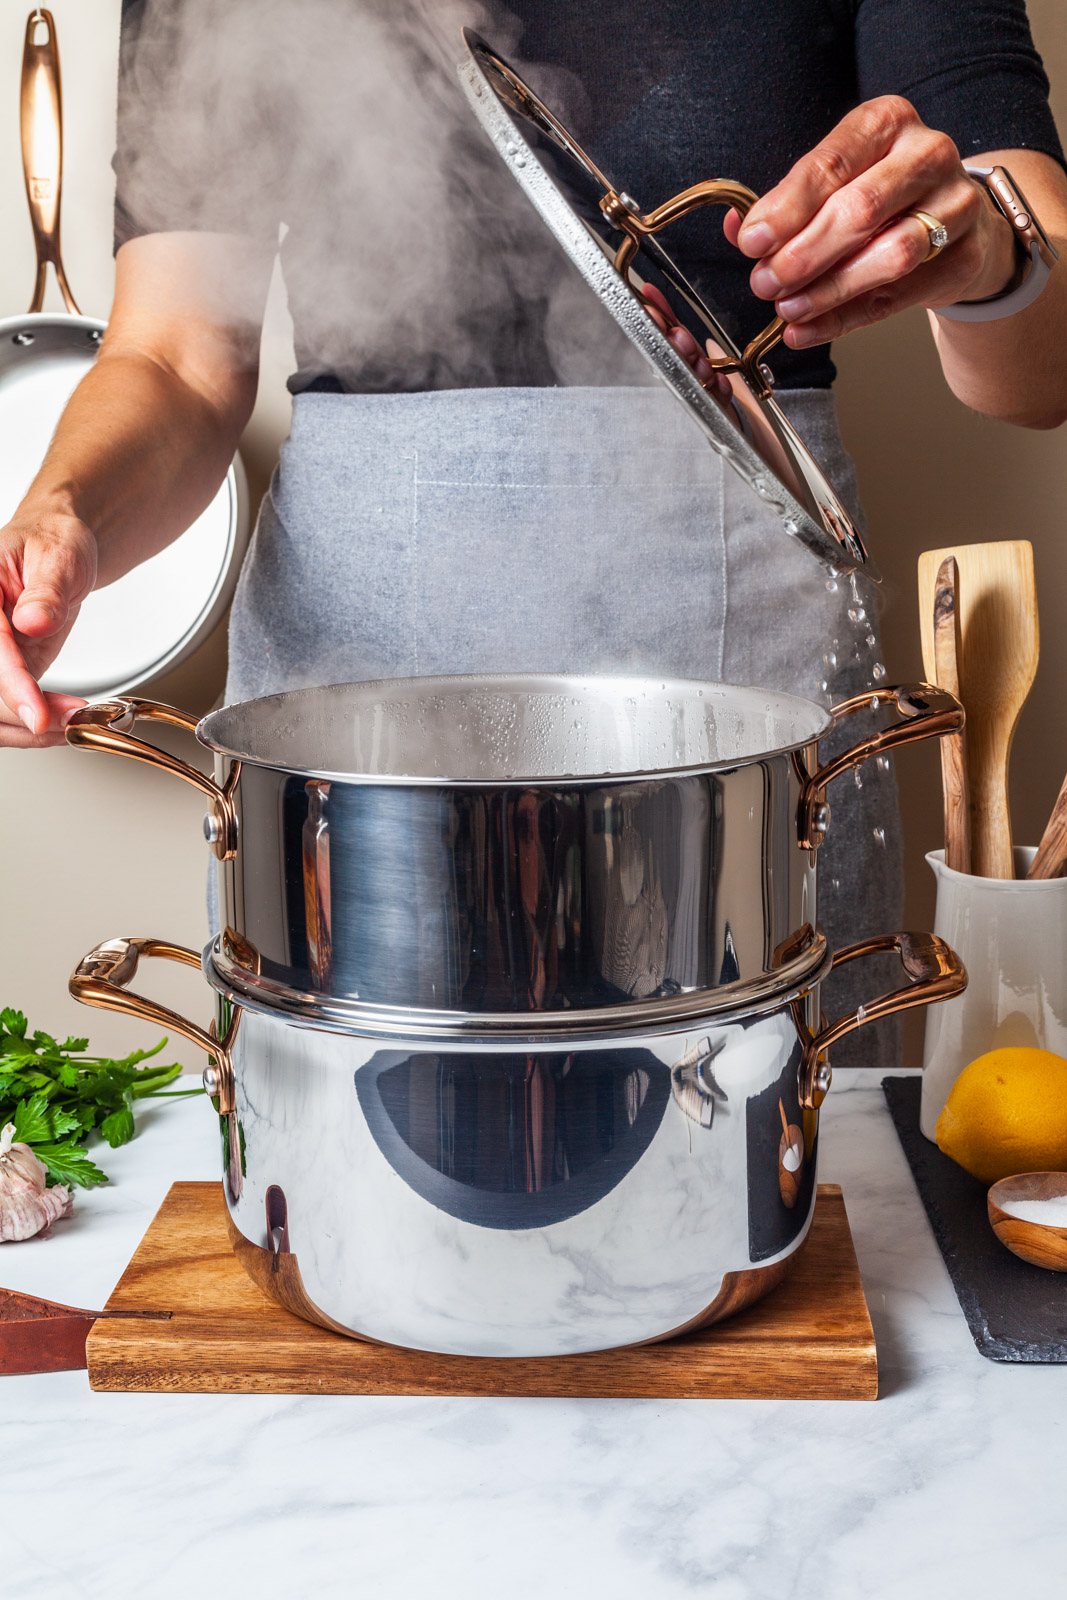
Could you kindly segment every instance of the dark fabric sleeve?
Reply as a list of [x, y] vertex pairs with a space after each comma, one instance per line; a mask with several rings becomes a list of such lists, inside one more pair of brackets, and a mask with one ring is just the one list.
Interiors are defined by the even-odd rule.
[[988, 150], [1023, 148], [1043, 152], [1064, 165], [1064, 153], [1048, 101], [1048, 80], [1032, 38], [1024, 0], [858, 0], [856, 7], [856, 54], [860, 96], [863, 100], [898, 92], [912, 102], [927, 124], [950, 135], [965, 159]]
[[249, 153], [262, 145], [262, 95], [248, 73], [234, 74], [226, 63], [239, 58], [237, 30], [225, 31], [226, 18], [239, 22], [249, 8], [224, 9], [220, 26], [212, 30], [209, 9], [180, 0], [123, 0], [119, 57], [116, 146], [112, 164], [116, 174], [114, 249], [130, 239], [151, 232], [186, 231], [241, 232], [275, 240], [278, 228], [277, 194], [242, 181]]

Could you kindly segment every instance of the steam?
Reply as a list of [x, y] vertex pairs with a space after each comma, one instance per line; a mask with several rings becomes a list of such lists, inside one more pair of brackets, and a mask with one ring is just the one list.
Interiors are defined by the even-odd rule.
[[[455, 76], [463, 24], [475, 27], [506, 53], [521, 50], [521, 28], [501, 6], [452, 0], [182, 0], [147, 0], [128, 31], [117, 164], [121, 207], [134, 231], [191, 231], [249, 236], [272, 254], [281, 235], [281, 260], [296, 333], [299, 389], [315, 372], [335, 372], [343, 386], [359, 389], [494, 386], [515, 370], [526, 383], [646, 382], [643, 364], [581, 282], [474, 121]], [[554, 69], [533, 79], [558, 104], [581, 105], [581, 85]]]

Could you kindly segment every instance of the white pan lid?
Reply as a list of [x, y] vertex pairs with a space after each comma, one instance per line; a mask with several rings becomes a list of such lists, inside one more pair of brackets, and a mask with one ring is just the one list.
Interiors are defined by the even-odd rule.
[[[477, 34], [463, 30], [469, 54], [457, 70], [474, 113], [524, 192], [603, 304], [701, 428], [711, 445], [778, 515], [785, 532], [805, 545], [835, 574], [861, 568], [877, 579], [857, 526], [822, 469], [773, 397], [773, 376], [764, 357], [779, 336], [772, 325], [744, 351], [730, 337], [716, 313], [665, 250], [657, 234], [671, 220], [702, 204], [734, 204], [743, 210], [757, 198], [738, 184], [719, 179], [699, 186], [645, 214], [622, 186], [611, 181], [515, 70]], [[728, 368], [729, 395], [713, 378], [706, 389], [649, 315], [638, 291], [647, 283], [667, 297], [675, 320], [691, 332], [702, 349], [710, 336]]]

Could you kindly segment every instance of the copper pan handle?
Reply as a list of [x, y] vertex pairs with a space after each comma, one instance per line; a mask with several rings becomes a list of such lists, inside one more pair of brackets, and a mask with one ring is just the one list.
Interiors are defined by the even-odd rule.
[[958, 700], [946, 691], [925, 683], [871, 689], [842, 703], [831, 710], [835, 723], [861, 710], [893, 704], [902, 720], [862, 741], [804, 777], [798, 807], [798, 841], [802, 849], [816, 850], [828, 828], [830, 816], [825, 796], [826, 787], [832, 780], [869, 759], [905, 744], [933, 737], [940, 738], [961, 731], [965, 718], [964, 709]]
[[233, 796], [240, 774], [241, 762], [234, 760], [224, 787], [191, 765], [134, 737], [130, 731], [137, 720], [156, 720], [195, 733], [197, 719], [179, 709], [149, 700], [127, 698], [91, 704], [76, 711], [64, 730], [67, 742], [74, 746], [121, 755], [161, 769], [194, 786], [210, 800], [213, 809], [205, 821], [205, 834], [218, 860], [232, 860], [236, 854], [238, 826]]
[[21, 137], [24, 180], [36, 247], [36, 280], [29, 312], [38, 314], [43, 308], [48, 262], [53, 265], [67, 311], [76, 316], [80, 313], [67, 281], [60, 250], [60, 220], [63, 141], [61, 75], [54, 20], [50, 11], [38, 7], [27, 18], [21, 78]]
[[909, 983], [826, 1024], [806, 1043], [799, 1070], [800, 1105], [808, 1110], [820, 1105], [831, 1083], [830, 1063], [822, 1058], [834, 1043], [866, 1024], [910, 1008], [932, 1005], [959, 995], [967, 987], [967, 975], [960, 957], [940, 938], [932, 934], [903, 932], [863, 940], [836, 953], [833, 962], [834, 967], [873, 953], [897, 951]]
[[[640, 293], [630, 276], [630, 267], [644, 237], [654, 234], [691, 211], [707, 205], [722, 205], [737, 210], [743, 219], [759, 198], [754, 191], [733, 180], [709, 179], [693, 185], [648, 213], [640, 213], [630, 198], [611, 190], [600, 202], [600, 209], [608, 220], [625, 235], [615, 255], [614, 266], [630, 287]], [[705, 357], [716, 372], [742, 371], [758, 395], [770, 393], [770, 383], [760, 368], [764, 357], [782, 337], [786, 326], [783, 319], [777, 316], [746, 345], [740, 361], [727, 357]]]
[[127, 1015], [181, 1035], [212, 1059], [204, 1075], [204, 1085], [220, 1113], [228, 1113], [234, 1108], [234, 1080], [230, 1052], [240, 1015], [239, 1010], [224, 1040], [190, 1022], [168, 1008], [128, 990], [142, 957], [160, 957], [201, 969], [201, 959], [196, 952], [163, 940], [148, 938], [115, 938], [98, 945], [81, 960], [69, 979], [69, 991], [74, 998], [83, 1004]]

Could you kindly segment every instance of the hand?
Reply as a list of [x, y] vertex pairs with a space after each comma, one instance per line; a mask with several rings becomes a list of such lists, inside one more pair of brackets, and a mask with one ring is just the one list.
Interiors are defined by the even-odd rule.
[[96, 544], [90, 531], [76, 518], [63, 515], [32, 516], [21, 510], [0, 535], [0, 747], [41, 747], [63, 744], [63, 728], [71, 713], [86, 702], [74, 697], [42, 692], [36, 680], [58, 654], [96, 577]]
[[[776, 312], [788, 322], [783, 341], [794, 350], [820, 344], [917, 304], [935, 308], [999, 293], [1010, 282], [1016, 263], [1011, 227], [964, 171], [957, 149], [949, 137], [927, 127], [907, 100], [889, 95], [858, 106], [741, 219], [730, 210], [723, 225], [728, 238], [748, 256], [760, 258], [750, 277], [756, 296], [775, 302]], [[927, 230], [919, 220], [903, 213], [920, 208], [944, 223], [950, 240], [937, 257], [924, 263], [930, 245]]]
[[[727, 375], [715, 370], [688, 329], [678, 321], [665, 295], [653, 285], [645, 283], [639, 291], [647, 313], [674, 348], [685, 360], [703, 386], [727, 401], [732, 398], [732, 389]], [[708, 357], [714, 354], [710, 338], [707, 342]]]

